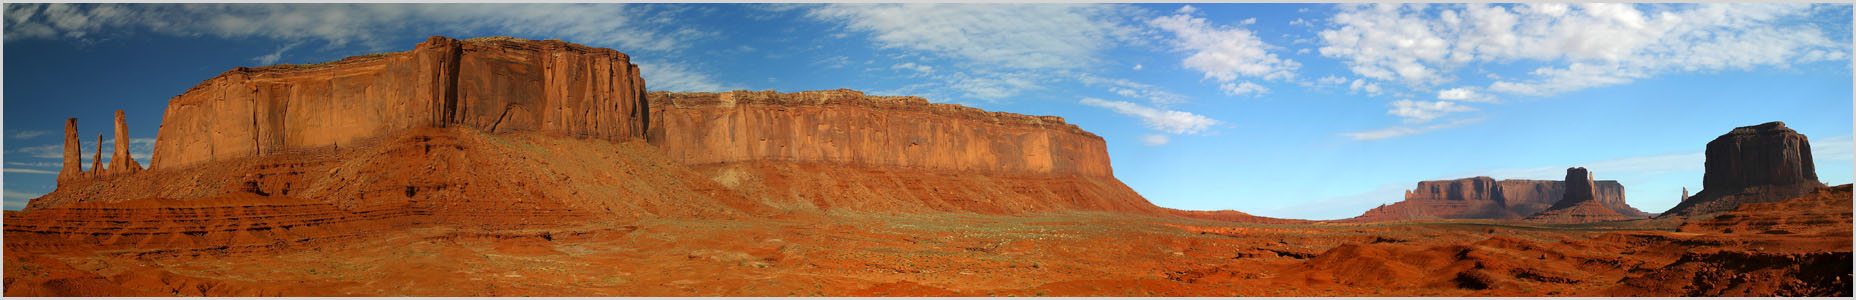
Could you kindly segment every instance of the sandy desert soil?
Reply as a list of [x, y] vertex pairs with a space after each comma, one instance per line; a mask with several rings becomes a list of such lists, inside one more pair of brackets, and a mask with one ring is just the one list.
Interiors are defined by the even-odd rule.
[[1192, 296], [1425, 296], [1848, 295], [1850, 287], [1849, 231], [1812, 234], [1687, 233], [1627, 224], [1612, 226], [1544, 226], [1515, 223], [1460, 222], [1350, 225], [1263, 225], [1097, 213], [1066, 213], [1021, 217], [956, 214], [915, 215], [845, 214], [742, 221], [660, 218], [542, 231], [473, 231], [431, 226], [337, 243], [252, 253], [140, 253], [133, 251], [45, 253], [6, 253], [6, 296], [64, 295], [521, 296]]

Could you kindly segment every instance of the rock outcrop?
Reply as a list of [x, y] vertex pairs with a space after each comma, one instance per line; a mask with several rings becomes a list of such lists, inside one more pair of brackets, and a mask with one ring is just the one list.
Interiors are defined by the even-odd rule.
[[99, 133], [96, 140], [95, 146], [95, 150], [92, 161], [92, 169], [88, 172], [92, 176], [103, 176], [106, 169], [101, 155], [103, 140], [103, 134]]
[[1590, 172], [1583, 168], [1575, 167], [1568, 169], [1565, 181], [1565, 191], [1561, 199], [1548, 209], [1528, 217], [1529, 221], [1556, 223], [1582, 223], [1627, 220], [1641, 218], [1626, 215], [1610, 208], [1597, 200], [1597, 189]]
[[1731, 211], [1706, 219], [1696, 219], [1685, 221], [1679, 230], [1685, 232], [1702, 232], [1760, 234], [1819, 234], [1848, 236], [1851, 230], [1852, 218], [1852, 189], [1850, 183], [1838, 186], [1823, 188], [1797, 198], [1768, 203], [1750, 203], [1741, 205]]
[[58, 182], [64, 182], [84, 175], [81, 163], [81, 145], [76, 126], [76, 118], [68, 118], [65, 124], [65, 141], [63, 151], [62, 166], [57, 178]]
[[1033, 116], [985, 111], [951, 104], [937, 104], [918, 97], [869, 96], [854, 90], [838, 90], [779, 93], [768, 91], [740, 91], [716, 93], [650, 93], [652, 123], [650, 141], [681, 162], [697, 165], [752, 161], [820, 162], [865, 166], [896, 167], [989, 174], [1080, 175], [1098, 177], [1112, 176], [1104, 140], [1054, 116]]
[[115, 121], [114, 125], [115, 133], [115, 139], [114, 152], [110, 163], [106, 173], [111, 174], [132, 174], [142, 170], [140, 164], [134, 160], [130, 151], [131, 138], [129, 137], [125, 114], [122, 110], [117, 110], [115, 116]]
[[[1560, 201], [1566, 189], [1566, 181], [1510, 179], [1497, 181], [1488, 177], [1475, 177], [1451, 180], [1421, 181], [1414, 190], [1408, 191], [1403, 201], [1378, 207], [1345, 221], [1364, 222], [1428, 219], [1499, 219], [1522, 218], [1544, 211]], [[1650, 216], [1625, 203], [1624, 187], [1618, 181], [1594, 181], [1595, 192], [1594, 197], [1600, 204], [1625, 215], [1641, 218]]]
[[1826, 186], [1817, 179], [1808, 139], [1778, 121], [1756, 125], [1740, 127], [1718, 137], [1707, 144], [1703, 189], [1660, 216], [1704, 216], [1727, 212], [1742, 204], [1771, 202], [1798, 197]]
[[423, 126], [464, 126], [491, 132], [534, 131], [567, 136], [613, 140], [642, 139], [648, 118], [643, 97], [644, 82], [628, 55], [609, 49], [588, 47], [559, 41], [534, 41], [510, 38], [483, 38], [460, 40], [433, 36], [410, 51], [351, 57], [338, 61], [312, 65], [282, 65], [257, 68], [236, 68], [199, 84], [169, 101], [150, 164], [153, 169], [179, 168], [204, 163], [315, 147], [338, 146]]
[[740, 91], [716, 93], [649, 93], [652, 128], [647, 140], [675, 160], [711, 176], [732, 189], [760, 194], [785, 206], [858, 212], [962, 212], [1001, 214], [1085, 210], [1196, 217], [1225, 214], [1175, 214], [1153, 205], [1112, 176], [1104, 140], [1056, 117], [992, 112], [950, 104], [937, 104], [918, 97], [868, 96], [859, 91], [840, 90], [781, 93], [769, 91]]

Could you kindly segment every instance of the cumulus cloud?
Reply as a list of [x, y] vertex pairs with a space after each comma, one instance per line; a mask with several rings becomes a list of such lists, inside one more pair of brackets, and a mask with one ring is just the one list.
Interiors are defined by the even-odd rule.
[[[1249, 30], [1240, 27], [1214, 26], [1205, 19], [1192, 16], [1188, 10], [1178, 14], [1151, 19], [1147, 24], [1171, 34], [1174, 46], [1192, 53], [1180, 62], [1183, 67], [1204, 73], [1204, 77], [1220, 81], [1230, 88], [1223, 88], [1230, 95], [1235, 88], [1244, 87], [1246, 92], [1262, 91], [1261, 86], [1249, 82], [1232, 84], [1241, 77], [1275, 80], [1293, 78], [1301, 65], [1293, 60], [1282, 58], [1269, 50], [1277, 47], [1265, 43]], [[1252, 19], [1240, 23], [1245, 24], [1254, 23]]]
[[634, 61], [638, 65], [643, 78], [649, 78], [646, 84], [648, 89], [655, 91], [690, 92], [717, 92], [738, 89], [732, 86], [719, 83], [704, 73], [693, 70], [681, 63], [644, 61]]
[[1482, 121], [1484, 118], [1475, 118], [1471, 119], [1460, 119], [1449, 122], [1416, 127], [1410, 126], [1395, 126], [1374, 130], [1358, 132], [1343, 133], [1340, 135], [1345, 136], [1357, 141], [1374, 140], [1386, 139], [1418, 134], [1470, 124]]
[[1489, 85], [1488, 91], [1530, 95], [1551, 95], [1580, 89], [1626, 83], [1664, 73], [1727, 70], [1844, 59], [1849, 58], [1848, 42], [1836, 42], [1826, 30], [1807, 22], [1790, 22], [1813, 11], [1811, 4], [1784, 3], [1639, 5], [1638, 4], [1594, 4], [1450, 5], [1392, 4], [1384, 5], [1342, 5], [1331, 19], [1331, 28], [1318, 33], [1325, 45], [1318, 50], [1324, 56], [1341, 59], [1353, 73], [1368, 79], [1399, 82], [1419, 88], [1454, 81], [1449, 72], [1470, 63], [1536, 63], [1545, 65], [1529, 73], [1533, 78], [1499, 80]]
[[608, 3], [594, 4], [352, 4], [321, 3], [262, 4], [10, 4], [6, 5], [5, 35], [7, 40], [26, 39], [72, 39], [88, 41], [141, 31], [183, 36], [211, 36], [223, 38], [269, 38], [292, 41], [317, 41], [336, 46], [359, 42], [377, 46], [401, 30], [424, 32], [470, 32], [490, 30], [546, 38], [557, 38], [617, 48], [622, 51], [665, 51], [684, 48], [693, 40], [714, 35], [708, 32], [687, 27], [688, 22], [678, 22], [675, 9], [658, 6]]
[[1434, 119], [1448, 115], [1453, 113], [1475, 111], [1475, 108], [1462, 105], [1447, 101], [1425, 101], [1400, 100], [1390, 103], [1393, 107], [1387, 114], [1402, 117], [1405, 123], [1411, 124], [1426, 123]]
[[1204, 116], [1188, 112], [1158, 109], [1129, 102], [1104, 100], [1093, 98], [1082, 98], [1081, 103], [1086, 105], [1106, 108], [1121, 114], [1140, 118], [1146, 126], [1152, 129], [1174, 134], [1197, 134], [1221, 122]]

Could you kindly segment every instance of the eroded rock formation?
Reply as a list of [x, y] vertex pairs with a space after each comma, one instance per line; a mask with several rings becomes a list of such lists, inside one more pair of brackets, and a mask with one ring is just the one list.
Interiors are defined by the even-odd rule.
[[1568, 168], [1565, 180], [1565, 191], [1561, 199], [1548, 209], [1528, 217], [1527, 220], [1531, 221], [1557, 223], [1580, 223], [1627, 220], [1638, 218], [1623, 214], [1605, 205], [1597, 200], [1597, 189], [1590, 172], [1583, 167]]
[[650, 141], [683, 163], [698, 165], [750, 161], [824, 162], [868, 166], [881, 166], [997, 174], [1075, 174], [1100, 177], [1112, 176], [1104, 140], [1065, 122], [1060, 117], [991, 112], [950, 104], [937, 104], [918, 97], [869, 96], [855, 90], [838, 90], [779, 93], [768, 91], [740, 91], [717, 93], [650, 93], [653, 126]]
[[1741, 204], [1771, 202], [1798, 197], [1826, 186], [1817, 179], [1808, 139], [1777, 121], [1756, 125], [1740, 127], [1718, 137], [1707, 144], [1703, 189], [1661, 215], [1664, 216], [1702, 216], [1728, 212]]
[[142, 170], [140, 164], [135, 161], [130, 152], [131, 137], [129, 137], [125, 114], [122, 110], [117, 110], [115, 114], [115, 121], [114, 125], [115, 133], [115, 142], [113, 155], [106, 173], [111, 174], [132, 174]]
[[81, 163], [81, 146], [76, 127], [76, 118], [68, 118], [65, 124], [65, 141], [63, 151], [63, 157], [61, 169], [57, 178], [60, 183], [83, 175]]
[[247, 157], [313, 147], [338, 146], [421, 126], [464, 126], [492, 132], [536, 131], [569, 136], [621, 140], [642, 138], [646, 124], [643, 80], [627, 55], [610, 49], [589, 47], [558, 41], [534, 41], [510, 38], [484, 38], [461, 40], [433, 36], [410, 51], [359, 56], [317, 65], [283, 65], [258, 68], [237, 68], [202, 83], [169, 101], [150, 167], [157, 169], [185, 167], [205, 162]]
[[[1527, 217], [1545, 210], [1559, 202], [1566, 190], [1566, 181], [1511, 179], [1498, 181], [1488, 177], [1475, 177], [1452, 180], [1422, 181], [1399, 202], [1377, 207], [1347, 221], [1369, 222], [1422, 219], [1498, 219]], [[1602, 205], [1625, 215], [1641, 218], [1650, 216], [1625, 203], [1624, 186], [1615, 180], [1594, 181], [1596, 200]]]
[[103, 141], [103, 134], [99, 133], [96, 140], [95, 147], [95, 152], [93, 153], [92, 168], [89, 172], [92, 176], [102, 176], [106, 170], [101, 154]]

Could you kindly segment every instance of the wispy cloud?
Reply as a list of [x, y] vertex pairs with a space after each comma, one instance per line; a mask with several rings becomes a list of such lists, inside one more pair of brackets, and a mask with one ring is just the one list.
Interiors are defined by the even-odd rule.
[[1374, 130], [1358, 132], [1342, 133], [1341, 135], [1358, 141], [1377, 140], [1413, 135], [1475, 123], [1483, 120], [1486, 118], [1474, 118], [1470, 119], [1461, 119], [1445, 123], [1435, 124], [1423, 126], [1411, 126], [1405, 125], [1395, 126]]
[[253, 61], [260, 65], [272, 65], [277, 63], [282, 57], [283, 53], [288, 51], [302, 44], [301, 42], [292, 42], [280, 47], [271, 53], [253, 58]]
[[1145, 125], [1152, 129], [1174, 134], [1198, 134], [1221, 122], [1204, 116], [1188, 112], [1158, 109], [1124, 101], [1112, 101], [1093, 98], [1082, 98], [1081, 103], [1086, 105], [1106, 108], [1121, 114], [1140, 118]]
[[740, 88], [718, 82], [706, 73], [696, 71], [681, 63], [645, 61], [634, 61], [639, 67], [643, 77], [648, 79], [646, 83], [648, 89], [656, 91], [691, 92], [718, 92], [738, 89]]
[[18, 168], [4, 168], [4, 172], [7, 173], [35, 174], [58, 174], [58, 171], [51, 171], [34, 169]]
[[1399, 116], [1406, 124], [1419, 124], [1426, 123], [1434, 119], [1455, 113], [1476, 111], [1477, 109], [1447, 101], [1425, 101], [1399, 100], [1391, 103], [1393, 108], [1387, 111], [1388, 115]]
[[4, 208], [8, 210], [15, 210], [23, 208], [33, 198], [39, 197], [43, 195], [43, 193], [32, 193], [20, 192], [9, 189], [0, 190], [0, 194], [3, 194]]
[[1157, 146], [1164, 145], [1170, 142], [1170, 138], [1165, 135], [1151, 134], [1143, 135], [1141, 139], [1142, 143], [1148, 146]]
[[662, 6], [611, 3], [591, 4], [355, 4], [316, 3], [266, 4], [54, 4], [7, 4], [6, 9], [6, 39], [59, 39], [96, 40], [114, 38], [142, 30], [178, 36], [212, 36], [224, 38], [269, 38], [297, 42], [315, 41], [337, 46], [359, 42], [378, 46], [401, 30], [425, 32], [465, 32], [494, 31], [598, 43], [617, 47], [624, 51], [665, 51], [686, 48], [690, 41], [715, 35], [678, 21], [677, 9]]
[[38, 130], [18, 130], [7, 136], [14, 139], [29, 139], [50, 134], [52, 131]]

